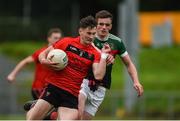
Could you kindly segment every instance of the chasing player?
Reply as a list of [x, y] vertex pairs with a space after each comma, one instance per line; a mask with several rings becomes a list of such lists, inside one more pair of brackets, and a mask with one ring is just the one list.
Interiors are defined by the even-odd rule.
[[[136, 69], [129, 56], [128, 52], [127, 52], [122, 40], [116, 36], [109, 33], [112, 27], [112, 23], [113, 17], [111, 13], [105, 10], [103, 10], [96, 13], [97, 28], [97, 32], [96, 37], [94, 41], [94, 45], [98, 48], [100, 49], [102, 48], [104, 44], [108, 43], [110, 45], [111, 49], [111, 50], [110, 54], [114, 56], [118, 55], [121, 57], [122, 61], [126, 67], [131, 78], [133, 82], [133, 86], [137, 92], [140, 97], [143, 93], [143, 88], [139, 81]], [[79, 118], [84, 120], [88, 120], [92, 119], [95, 115], [100, 105], [104, 99], [105, 95], [106, 89], [110, 89], [111, 83], [111, 75], [113, 63], [109, 65], [107, 65], [106, 73], [103, 79], [103, 81], [97, 81], [94, 77], [92, 73], [89, 74], [86, 79], [83, 80], [83, 85], [82, 83], [81, 88], [79, 96]]]

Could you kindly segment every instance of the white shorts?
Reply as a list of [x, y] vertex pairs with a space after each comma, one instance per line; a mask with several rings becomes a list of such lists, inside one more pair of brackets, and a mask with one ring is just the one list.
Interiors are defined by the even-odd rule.
[[81, 83], [81, 88], [80, 93], [86, 96], [87, 98], [85, 106], [85, 111], [93, 116], [95, 116], [96, 112], [97, 112], [98, 108], [104, 99], [106, 90], [106, 88], [102, 86], [98, 86], [98, 89], [95, 91], [94, 92], [90, 90], [89, 85], [88, 87], [89, 80], [85, 79], [84, 78], [82, 85]]

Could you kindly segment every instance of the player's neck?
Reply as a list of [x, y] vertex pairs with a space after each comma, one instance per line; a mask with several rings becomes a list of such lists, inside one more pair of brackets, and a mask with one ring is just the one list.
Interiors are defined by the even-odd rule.
[[108, 37], [108, 35], [105, 36], [97, 35], [97, 38], [102, 41], [106, 41]]
[[90, 44], [92, 43], [87, 43], [80, 38], [80, 41], [81, 45], [86, 46], [92, 45]]

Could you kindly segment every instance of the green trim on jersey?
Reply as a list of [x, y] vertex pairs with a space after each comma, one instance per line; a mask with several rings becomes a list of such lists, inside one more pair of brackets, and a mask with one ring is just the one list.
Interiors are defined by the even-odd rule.
[[[107, 38], [105, 40], [101, 40], [97, 37], [95, 38], [94, 43], [94, 44], [97, 48], [102, 49], [102, 48], [104, 44], [104, 43], [108, 43], [110, 45], [112, 52], [111, 50], [111, 54], [115, 57], [116, 55], [123, 56], [127, 54], [127, 52], [124, 44], [122, 40], [118, 37], [114, 35], [110, 34], [109, 34]], [[106, 73], [104, 77], [102, 82], [104, 87], [108, 89], [110, 89], [111, 85], [111, 76], [112, 68], [113, 64], [111, 64], [107, 66], [106, 69]], [[89, 78], [87, 79], [91, 79], [93, 78], [88, 76]]]

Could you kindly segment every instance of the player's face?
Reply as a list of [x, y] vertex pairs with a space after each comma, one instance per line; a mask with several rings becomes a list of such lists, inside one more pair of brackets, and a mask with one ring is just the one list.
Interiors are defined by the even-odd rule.
[[109, 18], [99, 18], [97, 21], [97, 34], [101, 39], [105, 39], [103, 38], [107, 37], [107, 34], [108, 36], [110, 29], [111, 31], [112, 25], [112, 20]]
[[48, 37], [48, 40], [49, 44], [52, 44], [59, 40], [62, 36], [60, 33], [52, 33], [50, 37]]
[[81, 39], [81, 43], [87, 45], [92, 43], [95, 37], [96, 31], [96, 27], [92, 28], [83, 28], [85, 29], [81, 28], [79, 29], [80, 39]]

